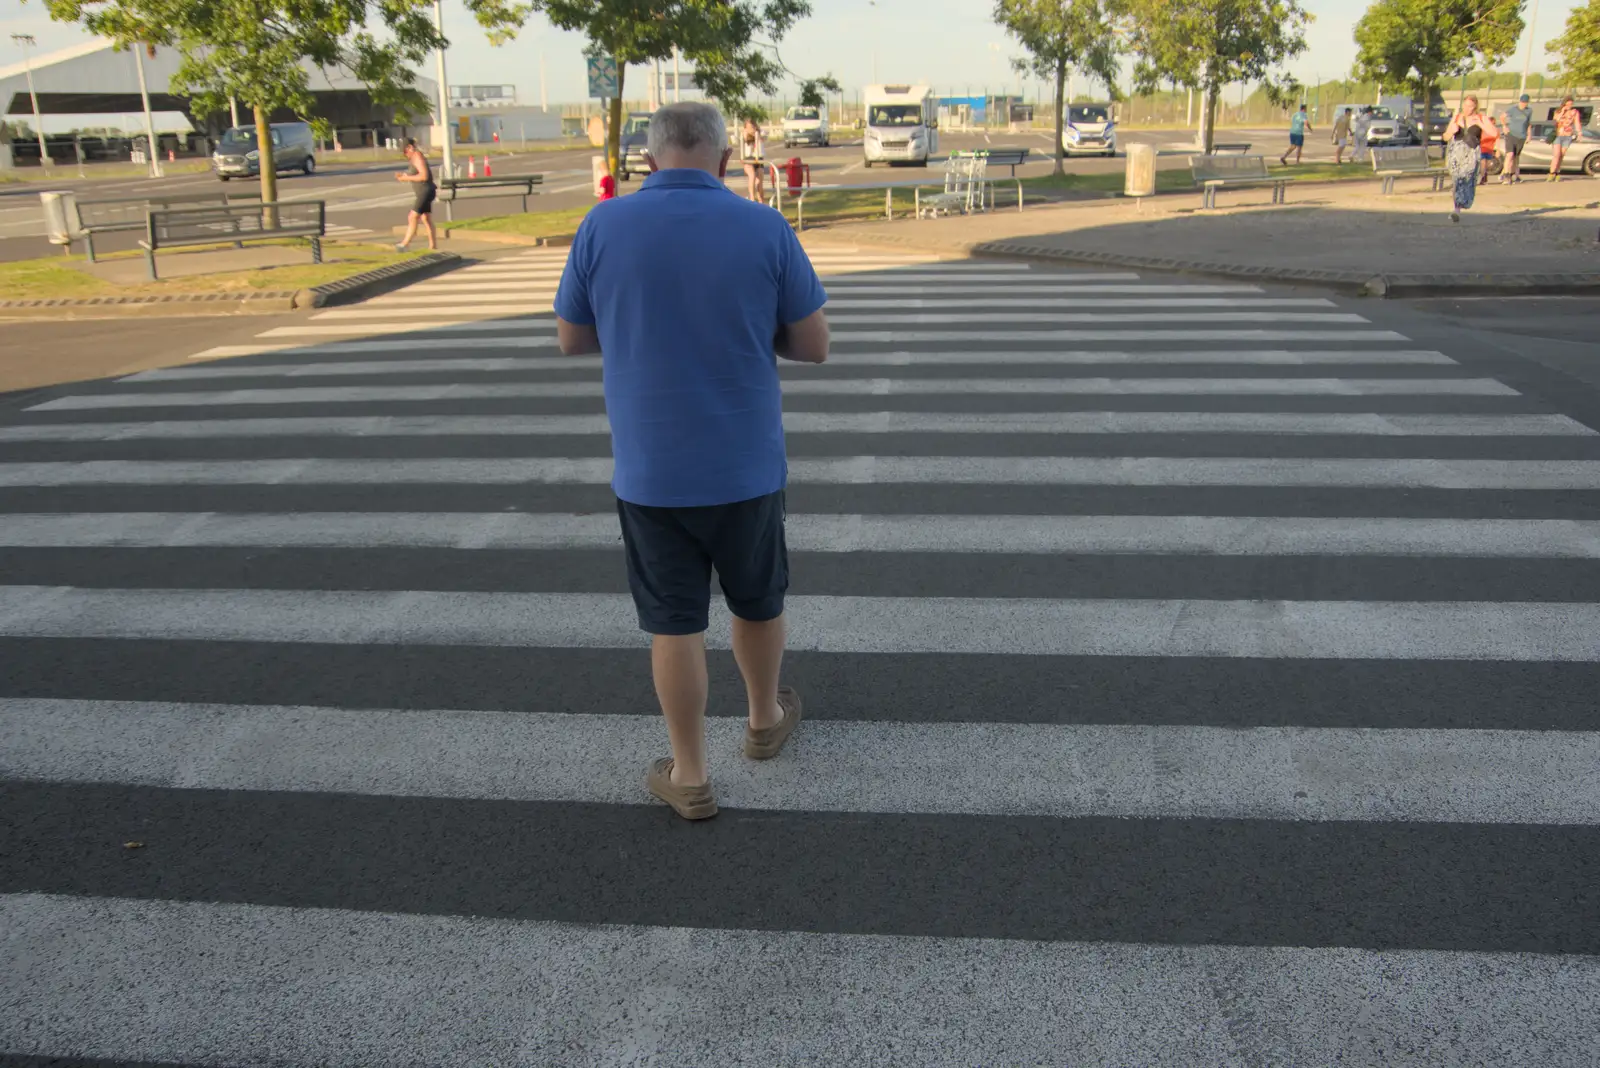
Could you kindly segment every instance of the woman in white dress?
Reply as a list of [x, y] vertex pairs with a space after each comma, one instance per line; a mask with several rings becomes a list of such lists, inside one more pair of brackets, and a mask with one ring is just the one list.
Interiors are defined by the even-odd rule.
[[761, 202], [765, 202], [764, 183], [764, 165], [763, 144], [760, 128], [752, 119], [746, 118], [740, 140], [740, 155], [747, 179], [749, 199]]

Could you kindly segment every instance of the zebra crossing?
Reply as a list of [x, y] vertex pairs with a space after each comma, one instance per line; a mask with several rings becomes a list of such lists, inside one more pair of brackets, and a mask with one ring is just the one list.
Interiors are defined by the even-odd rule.
[[781, 759], [760, 767], [737, 755], [743, 712], [725, 616], [713, 615], [710, 740], [719, 819], [687, 826], [645, 794], [642, 771], [667, 745], [621, 565], [598, 358], [559, 356], [548, 312], [564, 251], [534, 249], [196, 354], [183, 365], [38, 394], [0, 424], [0, 1062], [194, 1065], [1593, 1065], [1600, 1054], [1600, 434], [1593, 403], [1506, 362], [1422, 340], [1354, 305], [1311, 293], [817, 245], [836, 345], [824, 367], [784, 367], [792, 570], [788, 680], [805, 694], [808, 719]]

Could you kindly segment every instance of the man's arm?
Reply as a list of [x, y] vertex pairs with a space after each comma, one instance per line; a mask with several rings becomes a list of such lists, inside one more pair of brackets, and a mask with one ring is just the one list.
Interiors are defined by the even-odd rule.
[[[563, 355], [572, 356], [600, 353], [600, 344], [595, 326], [591, 324], [575, 324], [557, 316], [558, 346]], [[826, 348], [826, 343], [824, 339], [824, 353]]]
[[793, 361], [820, 365], [825, 362], [829, 353], [830, 337], [829, 329], [824, 309], [819, 308], [803, 319], [786, 325], [781, 329], [775, 342], [775, 350], [780, 357]]

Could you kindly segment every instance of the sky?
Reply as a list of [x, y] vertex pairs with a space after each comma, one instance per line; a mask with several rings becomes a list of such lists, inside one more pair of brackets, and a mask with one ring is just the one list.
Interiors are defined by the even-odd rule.
[[[812, 17], [797, 25], [779, 45], [780, 57], [799, 77], [833, 74], [849, 92], [873, 81], [927, 83], [942, 91], [1017, 86], [1008, 61], [1021, 52], [992, 21], [989, 0], [814, 0]], [[550, 105], [581, 102], [586, 92], [581, 36], [553, 29], [536, 15], [512, 43], [497, 48], [488, 44], [461, 0], [444, 0], [445, 30], [453, 42], [447, 56], [451, 84], [516, 84], [521, 104], [540, 103], [540, 62], [546, 64], [545, 81]], [[1368, 0], [1302, 0], [1315, 19], [1308, 32], [1308, 50], [1288, 68], [1306, 84], [1347, 76], [1354, 54], [1352, 29]], [[0, 0], [0, 67], [20, 61], [21, 54], [8, 35], [27, 32], [37, 37], [39, 55], [86, 39], [82, 30], [49, 21], [40, 0]], [[1545, 68], [1544, 43], [1559, 35], [1575, 0], [1543, 0], [1534, 29], [1534, 71]], [[1504, 69], [1521, 71], [1527, 35]], [[629, 71], [632, 86], [644, 87], [643, 71]], [[792, 83], [781, 90], [793, 95]]]

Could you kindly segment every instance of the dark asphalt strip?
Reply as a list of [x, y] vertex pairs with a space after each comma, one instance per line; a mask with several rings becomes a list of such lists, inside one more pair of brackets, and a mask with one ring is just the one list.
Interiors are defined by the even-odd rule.
[[[1445, 518], [1600, 519], [1600, 490], [1490, 490], [1202, 486], [1188, 487], [902, 484], [792, 485], [788, 499], [790, 513], [889, 515], [1154, 515]], [[560, 512], [572, 514], [612, 514], [616, 500], [608, 485], [399, 484], [378, 485], [244, 485], [140, 486], [115, 484], [0, 488], [0, 514], [83, 512], [221, 512], [247, 514], [338, 512]]]
[[[1194, 600], [1600, 602], [1600, 560], [1383, 556], [1235, 556], [1119, 553], [1071, 554], [792, 552], [792, 594], [801, 595], [974, 598], [1112, 598]], [[191, 547], [169, 548], [7, 548], [0, 555], [0, 584], [100, 588], [457, 591], [627, 594], [620, 535], [616, 548], [541, 550], [520, 549]]]
[[1600, 950], [1600, 827], [1180, 819], [1067, 819], [728, 810], [709, 824], [688, 825], [660, 806], [503, 802], [17, 782], [0, 783], [0, 891], [660, 926], [1021, 939], [1591, 954]]
[[[1584, 731], [1596, 729], [1594, 694], [1600, 693], [1600, 664], [1534, 662], [1085, 657], [789, 652], [784, 677], [806, 695], [808, 718], [850, 721], [1185, 725], [1242, 728], [1263, 726]], [[634, 651], [53, 638], [0, 638], [0, 697], [191, 703], [244, 703], [359, 708], [498, 710], [601, 715], [655, 713], [648, 652], [643, 635]], [[731, 653], [709, 653], [712, 712], [735, 715], [746, 703]]]

